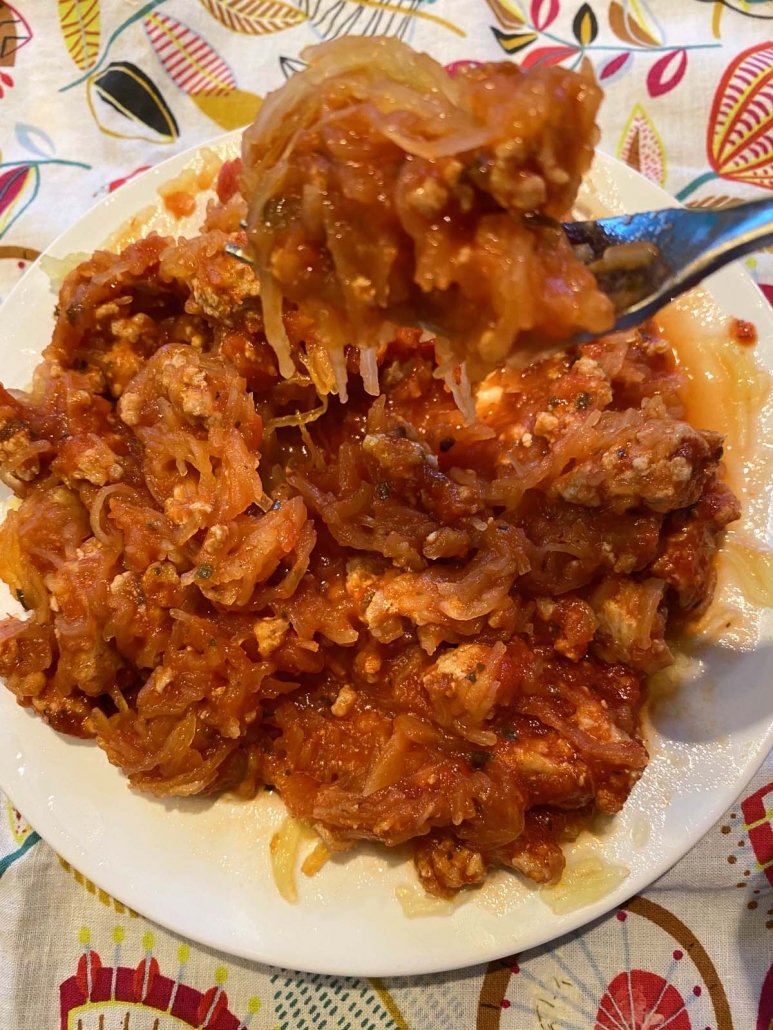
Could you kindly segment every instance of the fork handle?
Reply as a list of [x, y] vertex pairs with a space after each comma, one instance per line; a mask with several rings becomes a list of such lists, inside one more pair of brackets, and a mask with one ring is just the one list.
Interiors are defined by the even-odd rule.
[[764, 198], [734, 207], [713, 211], [710, 218], [705, 210], [698, 210], [694, 212], [702, 222], [705, 229], [706, 250], [692, 262], [693, 267], [685, 268], [680, 276], [684, 275], [691, 278], [694, 273], [700, 271], [701, 278], [734, 260], [773, 242], [773, 198]]

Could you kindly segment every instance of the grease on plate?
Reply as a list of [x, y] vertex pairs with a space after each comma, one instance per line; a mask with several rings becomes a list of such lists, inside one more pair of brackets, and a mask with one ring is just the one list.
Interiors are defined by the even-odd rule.
[[398, 885], [395, 889], [395, 896], [406, 918], [412, 919], [433, 916], [447, 916], [453, 913], [466, 898], [460, 891], [453, 899], [445, 899], [433, 896], [427, 893], [418, 883]]
[[540, 897], [555, 915], [563, 915], [599, 901], [618, 887], [629, 875], [630, 871], [627, 867], [606, 862], [596, 854], [566, 865], [561, 882], [555, 886], [543, 888], [540, 892]]
[[742, 520], [738, 527], [729, 529], [717, 562], [717, 587], [713, 604], [694, 627], [695, 638], [701, 643], [716, 643], [730, 647], [751, 648], [759, 638], [761, 612], [773, 606], [773, 537], [770, 530], [772, 516], [769, 486], [773, 475], [773, 448], [767, 441], [773, 439], [773, 399], [770, 376], [759, 363], [754, 346], [745, 338], [739, 338], [737, 319], [727, 317], [705, 290], [699, 287], [662, 310], [657, 320], [659, 330], [669, 339], [690, 384], [683, 398], [687, 417], [693, 425], [709, 426], [725, 436], [724, 458], [728, 482], [742, 502]]

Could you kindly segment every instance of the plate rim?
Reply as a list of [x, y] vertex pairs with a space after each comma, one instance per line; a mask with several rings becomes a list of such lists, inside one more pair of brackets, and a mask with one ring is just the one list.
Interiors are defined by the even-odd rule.
[[[678, 846], [649, 867], [646, 873], [626, 879], [620, 886], [596, 902], [559, 917], [546, 908], [544, 925], [549, 928], [518, 941], [516, 933], [496, 938], [498, 943], [471, 951], [465, 958], [405, 963], [397, 956], [388, 965], [365, 958], [355, 966], [294, 959], [292, 942], [269, 945], [270, 953], [248, 941], [240, 942], [195, 926], [180, 920], [154, 915], [152, 901], [159, 891], [146, 889], [141, 900], [123, 892], [118, 870], [99, 862], [99, 855], [79, 846], [77, 832], [67, 833], [66, 829], [43, 801], [31, 820], [25, 804], [18, 806], [13, 796], [15, 786], [24, 794], [20, 779], [12, 785], [7, 779], [0, 761], [0, 787], [54, 851], [106, 892], [147, 919], [203, 946], [216, 948], [237, 957], [269, 965], [327, 975], [372, 977], [418, 975], [445, 972], [497, 959], [516, 950], [526, 950], [543, 945], [606, 915], [652, 884], [685, 857], [748, 786], [773, 747], [773, 717], [769, 717], [766, 729], [755, 741], [759, 750], [745, 766], [742, 775], [711, 795], [715, 803], [705, 809], [707, 813], [684, 834]], [[222, 147], [239, 139], [242, 129], [221, 134], [177, 153], [130, 180], [120, 191], [136, 192], [139, 184], [143, 187], [170, 179], [205, 147]], [[41, 267], [42, 258], [62, 252], [62, 243], [87, 220], [113, 200], [114, 193], [92, 205], [76, 222], [52, 241], [24, 274], [0, 306], [0, 327], [3, 313], [30, 285], [30, 272]], [[634, 185], [646, 182], [649, 193], [656, 189], [665, 205], [677, 206], [678, 202], [663, 189], [610, 154], [598, 150], [599, 164], [608, 168], [613, 179], [628, 178]], [[748, 290], [752, 286], [769, 317], [769, 328], [773, 332], [773, 311], [755, 282], [740, 262], [731, 266]], [[6, 728], [0, 719], [0, 740]], [[411, 921], [406, 916], [406, 927], [410, 933]], [[3, 701], [10, 700], [4, 689]], [[0, 362], [3, 345], [0, 339]]]

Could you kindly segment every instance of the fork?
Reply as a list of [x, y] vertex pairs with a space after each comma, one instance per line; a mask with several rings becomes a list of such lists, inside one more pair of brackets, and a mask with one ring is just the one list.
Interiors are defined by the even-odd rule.
[[563, 228], [578, 255], [594, 273], [599, 286], [613, 301], [616, 318], [614, 329], [628, 329], [641, 323], [671, 301], [728, 263], [773, 242], [773, 198], [765, 198], [720, 210], [675, 208], [587, 221], [563, 223]]

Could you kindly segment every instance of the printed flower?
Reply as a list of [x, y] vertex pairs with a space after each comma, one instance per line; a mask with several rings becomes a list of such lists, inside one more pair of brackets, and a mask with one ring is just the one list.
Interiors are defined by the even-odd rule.
[[727, 179], [773, 190], [773, 42], [765, 42], [754, 46], [740, 53], [725, 71], [715, 95], [709, 120], [707, 143], [709, 161], [714, 172]]
[[743, 829], [748, 837], [748, 841], [754, 853], [757, 869], [764, 873], [769, 883], [773, 886], [773, 821], [770, 817], [773, 799], [773, 783], [768, 783], [743, 801], [740, 806], [744, 817]]
[[241, 1019], [232, 1013], [225, 989], [229, 969], [220, 965], [214, 972], [214, 984], [202, 990], [186, 983], [190, 954], [189, 946], [182, 943], [177, 952], [179, 965], [175, 978], [164, 975], [154, 954], [155, 938], [151, 931], [142, 936], [143, 957], [137, 965], [122, 965], [126, 934], [123, 926], [116, 926], [113, 932], [114, 951], [112, 966], [91, 947], [91, 932], [84, 926], [79, 935], [81, 950], [75, 974], [60, 984], [60, 1007], [63, 1027], [79, 1026], [83, 1030], [103, 1030], [106, 1026], [128, 1028], [153, 1027], [157, 1030], [181, 1030], [188, 1027], [200, 1030], [247, 1030], [262, 1004], [258, 997], [249, 998], [246, 1012]]
[[633, 109], [625, 126], [616, 152], [619, 158], [654, 182], [664, 186], [666, 178], [666, 151], [661, 137], [647, 113], [640, 104], [636, 104]]
[[[711, 958], [693, 931], [671, 911], [643, 897], [634, 898], [610, 917], [527, 954], [490, 962], [482, 983], [478, 1006], [478, 1027], [504, 1026], [515, 1029], [535, 1026], [603, 1030], [709, 1030], [731, 1030], [733, 1023], [727, 994]], [[609, 979], [610, 961], [616, 964], [621, 958], [623, 966]], [[509, 1016], [501, 1017], [501, 1010], [507, 1010]]]

